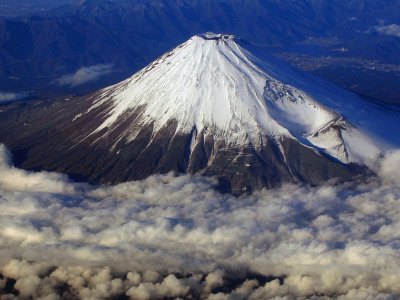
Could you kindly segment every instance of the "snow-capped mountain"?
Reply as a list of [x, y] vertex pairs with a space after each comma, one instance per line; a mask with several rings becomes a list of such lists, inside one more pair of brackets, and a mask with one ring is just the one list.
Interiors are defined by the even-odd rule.
[[[177, 172], [182, 173], [198, 173], [210, 176], [217, 176], [225, 189], [237, 193], [263, 187], [273, 187], [285, 182], [305, 182], [316, 184], [335, 178], [344, 180], [365, 172], [367, 167], [372, 168], [381, 154], [400, 147], [400, 135], [392, 129], [400, 120], [399, 112], [375, 105], [331, 85], [294, 70], [258, 51], [255, 47], [230, 35], [208, 33], [193, 37], [126, 80], [86, 97], [52, 103], [44, 107], [32, 105], [22, 113], [19, 109], [13, 113], [8, 112], [1, 122], [19, 133], [11, 136], [9, 130], [0, 130], [0, 137], [18, 154], [21, 165], [27, 168], [56, 170], [95, 182], [117, 182], [144, 178], [155, 173]], [[21, 126], [21, 114], [26, 119]]]

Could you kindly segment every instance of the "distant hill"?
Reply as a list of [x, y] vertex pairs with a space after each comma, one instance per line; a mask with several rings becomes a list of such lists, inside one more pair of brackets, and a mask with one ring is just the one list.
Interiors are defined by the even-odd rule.
[[62, 5], [69, 4], [73, 3], [73, 0], [0, 0], [0, 16], [9, 17], [15, 17], [33, 14], [42, 14]]
[[[400, 0], [326, 0], [304, 1], [274, 0], [136, 0], [117, 0], [113, 1], [99, 0], [82, 1], [80, 0], [54, 9], [36, 16], [27, 16], [10, 19], [0, 19], [0, 90], [24, 91], [29, 90], [78, 92], [92, 90], [118, 81], [135, 72], [175, 45], [184, 41], [194, 34], [210, 31], [227, 33], [237, 35], [248, 41], [278, 53], [287, 52], [310, 55], [314, 57], [326, 56], [359, 58], [389, 64], [400, 65], [400, 39], [384, 27], [393, 24], [400, 24]], [[79, 68], [105, 64], [113, 66], [113, 70], [108, 75], [86, 85], [71, 88], [55, 84], [59, 77], [76, 72]], [[362, 75], [360, 79], [348, 78], [350, 89], [353, 84], [371, 83], [367, 79], [368, 75]], [[319, 73], [323, 77], [334, 78], [330, 69]], [[390, 82], [395, 74], [390, 73], [386, 79]], [[346, 51], [335, 51], [343, 47]], [[368, 91], [361, 88], [357, 92]], [[341, 68], [341, 63], [335, 67]]]

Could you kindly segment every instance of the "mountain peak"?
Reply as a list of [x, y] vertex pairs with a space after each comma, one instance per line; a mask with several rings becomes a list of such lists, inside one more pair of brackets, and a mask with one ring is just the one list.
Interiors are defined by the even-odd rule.
[[155, 133], [166, 127], [172, 122], [176, 123], [176, 133], [185, 134], [195, 131], [200, 132], [206, 131], [230, 145], [251, 145], [262, 148], [271, 138], [278, 141], [284, 137], [296, 140], [306, 146], [322, 151], [343, 162], [362, 162], [378, 155], [381, 151], [380, 147], [371, 146], [369, 153], [350, 150], [358, 143], [350, 145], [351, 135], [366, 144], [374, 144], [371, 138], [356, 129], [358, 124], [365, 124], [366, 112], [370, 107], [361, 115], [349, 112], [359, 105], [365, 105], [358, 97], [294, 71], [266, 56], [259, 57], [250, 52], [234, 35], [206, 33], [191, 38], [126, 80], [114, 86], [104, 89], [96, 99], [93, 108], [107, 103], [110, 107], [94, 134], [101, 132], [106, 135], [120, 124], [120, 120], [135, 115], [135, 125], [126, 127], [118, 141], [122, 139], [128, 143], [135, 139], [141, 127], [152, 124]]
[[234, 40], [235, 38], [235, 36], [234, 35], [224, 34], [218, 34], [211, 32], [207, 32], [207, 33], [196, 35], [196, 36], [204, 39], [205, 40], [214, 40], [221, 41]]
[[[223, 136], [228, 143], [239, 144], [248, 143], [259, 144], [265, 135], [276, 135], [289, 134], [286, 129], [281, 126], [270, 116], [264, 99], [264, 95], [267, 76], [252, 60], [249, 53], [239, 46], [231, 35], [207, 33], [202, 35], [198, 35], [166, 54], [127, 80], [106, 90], [104, 94], [111, 95], [114, 106], [112, 111], [98, 130], [113, 126], [122, 115], [139, 107], [144, 109], [141, 122], [146, 123], [154, 123], [157, 130], [165, 127], [169, 121], [174, 120], [178, 122], [178, 132], [190, 132], [195, 128], [199, 131], [207, 128], [219, 136]], [[109, 100], [103, 98], [99, 103]]]
[[[152, 174], [173, 171], [179, 173], [198, 173], [208, 176], [217, 176], [224, 188], [237, 194], [255, 188], [276, 186], [282, 183], [299, 181], [316, 184], [335, 178], [345, 180], [365, 171], [364, 166], [373, 166], [379, 156], [387, 151], [400, 147], [400, 135], [393, 131], [400, 118], [399, 113], [367, 102], [354, 95], [291, 68], [231, 35], [207, 33], [193, 37], [169, 52], [126, 80], [87, 96], [49, 107], [48, 120], [43, 121], [43, 109], [36, 111], [33, 107], [25, 119], [33, 122], [20, 127], [21, 117], [18, 113], [6, 127], [18, 127], [20, 136], [28, 136], [12, 150], [32, 149], [33, 155], [24, 157], [24, 166], [30, 168], [45, 167], [50, 170], [56, 169], [97, 182], [118, 182], [145, 178]], [[30, 144], [34, 136], [42, 137], [44, 131], [49, 137], [42, 145]], [[0, 136], [10, 140], [9, 144], [15, 143], [15, 136], [9, 136], [7, 131], [0, 130]], [[60, 165], [60, 156], [67, 157], [67, 163]]]

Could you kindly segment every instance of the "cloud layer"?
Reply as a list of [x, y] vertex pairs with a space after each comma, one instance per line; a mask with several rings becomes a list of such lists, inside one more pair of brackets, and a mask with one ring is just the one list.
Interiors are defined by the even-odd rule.
[[0, 149], [0, 270], [4, 277], [0, 284], [11, 300], [10, 279], [15, 280], [14, 288], [21, 296], [48, 299], [67, 299], [78, 297], [85, 299], [106, 299], [119, 296], [135, 299], [191, 298], [210, 299], [325, 299], [390, 299], [400, 296], [400, 188], [397, 183], [400, 178], [400, 153], [392, 153], [381, 162], [379, 171], [381, 179], [371, 178], [369, 182], [332, 187], [324, 186], [313, 188], [304, 186], [288, 185], [276, 190], [265, 190], [237, 198], [212, 191], [213, 180], [199, 177], [154, 176], [142, 181], [97, 188], [70, 182], [67, 177], [49, 172], [32, 173], [12, 168], [10, 155], [3, 145]]
[[83, 67], [78, 70], [74, 73], [65, 75], [55, 81], [60, 86], [65, 86], [74, 87], [90, 82], [96, 81], [101, 77], [111, 72], [112, 72], [113, 66], [109, 64], [101, 64], [87, 67]]

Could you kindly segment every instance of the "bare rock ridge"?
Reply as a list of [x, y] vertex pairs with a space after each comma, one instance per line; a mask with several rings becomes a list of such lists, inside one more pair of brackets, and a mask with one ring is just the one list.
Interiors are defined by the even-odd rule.
[[121, 83], [105, 88], [85, 97], [42, 103], [34, 102], [6, 107], [0, 115], [0, 140], [12, 149], [20, 167], [37, 170], [42, 169], [63, 172], [75, 178], [95, 183], [115, 183], [142, 179], [154, 174], [172, 172], [217, 176], [221, 189], [237, 194], [264, 187], [273, 188], [285, 182], [302, 182], [317, 184], [333, 179], [347, 180], [366, 171], [384, 153], [400, 147], [400, 135], [389, 130], [400, 120], [399, 113], [370, 103], [338, 88], [292, 69], [260, 52], [253, 46], [230, 35], [207, 33], [193, 37]]

